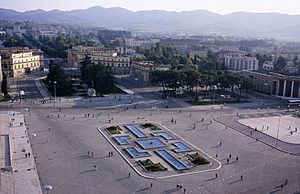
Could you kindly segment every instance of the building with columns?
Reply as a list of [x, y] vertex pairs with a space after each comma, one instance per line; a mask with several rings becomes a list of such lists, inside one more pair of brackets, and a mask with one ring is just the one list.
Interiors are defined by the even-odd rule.
[[251, 70], [258, 70], [259, 66], [259, 62], [256, 58], [256, 57], [238, 56], [226, 56], [224, 62], [226, 71], [227, 70], [234, 71]]
[[283, 75], [276, 73], [270, 73], [268, 74], [262, 73], [255, 71], [242, 71], [241, 74], [242, 76], [249, 77], [252, 81], [254, 91], [255, 90], [269, 95], [273, 95], [282, 97], [299, 98], [300, 98], [300, 77]]

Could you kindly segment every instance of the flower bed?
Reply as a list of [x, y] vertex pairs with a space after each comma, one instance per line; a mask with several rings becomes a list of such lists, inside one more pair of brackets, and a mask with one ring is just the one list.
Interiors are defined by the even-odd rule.
[[105, 129], [111, 134], [121, 134], [120, 130], [121, 131], [123, 130], [118, 126], [112, 126], [108, 128]]
[[139, 162], [147, 171], [152, 172], [161, 171], [165, 171], [168, 169], [166, 168], [161, 164], [159, 163], [154, 163], [149, 159], [145, 159], [147, 160], [139, 160]]
[[197, 153], [193, 154], [189, 154], [185, 155], [187, 156], [189, 161], [193, 163], [193, 164], [197, 166], [199, 165], [203, 165], [210, 164], [210, 162], [203, 157]]
[[160, 128], [155, 125], [151, 123], [144, 123], [146, 124], [142, 124], [140, 125], [144, 128], [148, 128], [154, 131], [159, 130], [161, 130], [161, 128]]

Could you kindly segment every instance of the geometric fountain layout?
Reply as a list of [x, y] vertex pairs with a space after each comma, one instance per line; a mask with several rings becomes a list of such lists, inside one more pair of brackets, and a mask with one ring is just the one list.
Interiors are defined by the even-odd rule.
[[141, 176], [145, 178], [169, 178], [173, 177], [217, 170], [217, 169], [221, 168], [221, 163], [198, 148], [177, 135], [173, 132], [165, 127], [153, 122], [146, 123], [123, 124], [113, 125], [105, 125], [98, 128], [98, 130], [104, 137], [116, 150], [131, 167]]

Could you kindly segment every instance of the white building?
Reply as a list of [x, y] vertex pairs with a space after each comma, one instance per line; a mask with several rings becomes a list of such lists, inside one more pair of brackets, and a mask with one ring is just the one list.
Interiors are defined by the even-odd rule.
[[236, 57], [227, 56], [226, 58], [225, 56], [225, 69], [228, 70], [236, 71], [249, 70], [258, 70], [259, 62], [255, 57], [238, 56]]
[[272, 71], [274, 70], [274, 65], [272, 61], [266, 61], [263, 65], [263, 70]]
[[115, 75], [129, 75], [130, 71], [130, 58], [126, 56], [120, 55], [119, 55], [117, 50], [105, 49], [102, 47], [88, 47], [79, 46], [75, 47], [72, 47], [74, 48], [68, 50], [68, 63], [73, 66], [77, 68], [80, 68], [80, 64], [84, 59], [87, 55], [89, 57], [92, 63], [97, 64], [102, 64], [108, 67], [110, 67]]

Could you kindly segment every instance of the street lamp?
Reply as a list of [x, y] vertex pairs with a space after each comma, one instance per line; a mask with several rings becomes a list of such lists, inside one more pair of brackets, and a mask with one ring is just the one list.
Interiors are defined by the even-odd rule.
[[57, 81], [52, 82], [54, 83], [54, 92], [55, 98], [54, 101], [55, 99], [54, 106], [56, 106], [56, 87]]
[[279, 116], [278, 125], [277, 134], [276, 143], [275, 147], [277, 147], [278, 143], [279, 133], [280, 127], [280, 123], [281, 115]]
[[137, 87], [137, 83], [138, 79], [137, 77], [133, 80], [135, 80], [135, 87]]

